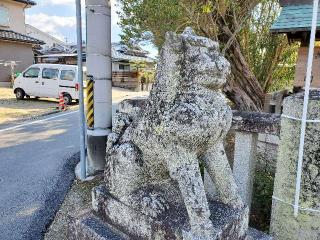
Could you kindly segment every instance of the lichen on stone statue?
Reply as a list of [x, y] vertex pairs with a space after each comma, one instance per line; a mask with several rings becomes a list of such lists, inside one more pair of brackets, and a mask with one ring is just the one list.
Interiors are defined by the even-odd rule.
[[114, 201], [107, 201], [100, 207], [113, 225], [118, 226], [127, 234], [141, 239], [243, 239], [247, 226], [247, 216], [240, 218], [239, 229], [231, 231], [238, 231], [234, 236], [223, 238], [211, 218], [210, 205], [206, 195], [200, 170], [199, 163], [203, 163], [214, 184], [221, 203], [235, 210], [243, 211], [246, 215], [245, 207], [239, 195], [226, 155], [223, 145], [223, 141], [230, 128], [232, 117], [232, 113], [221, 90], [230, 71], [230, 63], [219, 53], [219, 44], [207, 38], [194, 35], [193, 29], [187, 28], [182, 34], [168, 33], [160, 57], [155, 83], [148, 99], [140, 106], [133, 107], [131, 110], [120, 112], [115, 116], [112, 134], [108, 136], [107, 149], [107, 166], [105, 172], [106, 189]]

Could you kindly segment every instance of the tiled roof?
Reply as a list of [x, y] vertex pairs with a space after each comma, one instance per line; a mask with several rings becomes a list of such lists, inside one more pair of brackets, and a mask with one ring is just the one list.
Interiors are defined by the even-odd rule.
[[125, 45], [124, 44], [116, 43], [112, 43], [112, 57], [114, 61], [127, 61], [131, 62], [140, 61], [152, 63], [155, 62], [155, 59], [153, 59], [147, 56], [148, 52], [144, 51], [141, 49], [131, 49]]
[[298, 5], [313, 4], [313, 0], [279, 0], [279, 2], [281, 6], [294, 5]]
[[31, 0], [14, 0], [14, 1], [26, 4], [33, 5], [31, 6], [36, 5], [36, 2], [35, 2]]
[[26, 35], [9, 30], [0, 30], [0, 40], [5, 40], [9, 41], [20, 42], [34, 44], [41, 44], [39, 45], [45, 44], [43, 41], [30, 37]]
[[[272, 31], [270, 32], [280, 32], [284, 33], [289, 32], [310, 31], [311, 29], [312, 15], [313, 9], [313, 5], [307, 4], [303, 4], [305, 5], [291, 5], [285, 6], [283, 7], [280, 15], [276, 21], [272, 26], [270, 30]], [[318, 15], [317, 28], [320, 29], [320, 15]]]

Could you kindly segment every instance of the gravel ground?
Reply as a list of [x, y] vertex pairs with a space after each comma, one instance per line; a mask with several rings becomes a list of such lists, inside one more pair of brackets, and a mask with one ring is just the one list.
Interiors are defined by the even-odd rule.
[[90, 182], [82, 182], [78, 180], [75, 180], [64, 201], [53, 222], [45, 235], [44, 240], [68, 240], [67, 234], [68, 224], [68, 220], [70, 215], [76, 214], [85, 209], [91, 208], [91, 192], [92, 188], [98, 185], [102, 181], [102, 177], [98, 177]]

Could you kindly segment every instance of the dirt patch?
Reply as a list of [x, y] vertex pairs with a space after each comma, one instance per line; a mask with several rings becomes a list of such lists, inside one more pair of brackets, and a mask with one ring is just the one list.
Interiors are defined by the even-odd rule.
[[102, 177], [98, 177], [92, 181], [88, 182], [82, 182], [78, 180], [75, 180], [62, 205], [60, 209], [57, 213], [53, 222], [45, 235], [44, 240], [68, 240], [67, 234], [69, 217], [68, 216], [76, 214], [83, 210], [91, 208], [91, 191], [93, 187], [98, 186], [101, 181], [102, 181]]
[[[8, 123], [23, 119], [35, 117], [36, 116], [48, 114], [56, 111], [58, 104], [58, 100], [54, 99], [37, 99], [33, 98], [22, 100], [17, 101], [14, 94], [12, 88], [4, 88], [0, 87], [0, 124]], [[77, 108], [77, 105], [70, 106], [72, 109]]]
[[[43, 98], [37, 99], [33, 98], [21, 100], [16, 100], [14, 93], [12, 88], [8, 88], [0, 87], [0, 125], [5, 124], [24, 119], [32, 118], [37, 116], [49, 114], [57, 111], [58, 101], [57, 99], [51, 99]], [[130, 90], [119, 88], [112, 88], [112, 97], [114, 102], [118, 102], [126, 98], [137, 97], [143, 97], [148, 95], [148, 92], [137, 92]], [[74, 103], [73, 105], [69, 106], [69, 109], [74, 110], [78, 109], [78, 105]]]
[[114, 87], [112, 89], [112, 97], [113, 101], [120, 101], [126, 98], [139, 97], [144, 97], [149, 95], [149, 92], [143, 91], [139, 92], [126, 89], [122, 88]]

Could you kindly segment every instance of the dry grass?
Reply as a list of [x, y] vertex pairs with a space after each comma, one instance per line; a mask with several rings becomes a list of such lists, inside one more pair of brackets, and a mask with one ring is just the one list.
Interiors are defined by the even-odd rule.
[[[0, 124], [8, 123], [27, 118], [30, 118], [45, 114], [48, 114], [56, 111], [58, 104], [58, 100], [54, 99], [48, 99], [44, 98], [36, 99], [32, 98], [18, 101], [16, 99], [12, 88], [6, 88], [0, 87]], [[126, 98], [149, 95], [148, 92], [136, 92], [129, 90], [118, 88], [113, 88], [112, 94], [113, 96], [113, 101], [118, 102]], [[79, 107], [75, 104], [70, 107], [73, 110]]]
[[32, 98], [19, 101], [16, 99], [12, 88], [4, 88], [0, 87], [0, 124], [13, 122], [14, 121], [32, 117], [48, 113], [55, 111], [58, 104], [58, 101], [54, 99], [39, 99], [37, 100]]
[[143, 91], [141, 92], [137, 92], [130, 90], [125, 89], [116, 87], [113, 87], [112, 92], [112, 97], [113, 101], [118, 102], [126, 98], [137, 97], [144, 97], [148, 95], [150, 93], [148, 92]]

